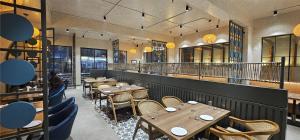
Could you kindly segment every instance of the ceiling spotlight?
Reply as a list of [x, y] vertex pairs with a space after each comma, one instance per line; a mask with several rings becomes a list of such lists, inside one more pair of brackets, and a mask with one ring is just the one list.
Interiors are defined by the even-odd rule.
[[175, 0], [172, 0], [172, 4], [174, 1]]
[[172, 31], [169, 31], [170, 34], [172, 34]]
[[143, 11], [142, 13], [142, 17], [145, 17], [145, 13]]
[[181, 32], [180, 36], [182, 37], [183, 36]]
[[103, 36], [102, 32], [100, 35], [101, 36]]
[[141, 27], [142, 31], [144, 28], [143, 24]]
[[190, 8], [187, 4], [186, 6], [186, 11], [189, 11], [190, 9]]
[[106, 21], [106, 16], [103, 17], [104, 21]]
[[219, 27], [218, 23], [216, 26], [217, 30]]
[[213, 20], [209, 19], [208, 22], [211, 22]]
[[85, 38], [85, 35], [82, 35], [82, 38]]
[[273, 12], [273, 16], [277, 16], [278, 15], [278, 11], [276, 10], [274, 11]]
[[182, 28], [182, 24], [181, 23], [179, 27]]
[[138, 47], [138, 44], [135, 46]]
[[197, 32], [199, 32], [197, 28], [196, 31]]
[[67, 27], [66, 32], [69, 32], [69, 29]]

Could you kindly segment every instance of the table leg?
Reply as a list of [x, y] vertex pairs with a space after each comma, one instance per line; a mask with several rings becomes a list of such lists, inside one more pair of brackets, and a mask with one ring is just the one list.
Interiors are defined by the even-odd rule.
[[137, 132], [140, 127], [140, 125], [141, 119], [139, 119], [136, 125], [136, 126], [133, 136], [132, 140], [134, 140]]
[[148, 124], [149, 134], [149, 140], [153, 140], [152, 127], [152, 126]]
[[296, 100], [293, 100], [293, 106], [292, 111], [292, 115], [291, 118], [292, 116], [292, 121], [295, 122], [296, 120]]

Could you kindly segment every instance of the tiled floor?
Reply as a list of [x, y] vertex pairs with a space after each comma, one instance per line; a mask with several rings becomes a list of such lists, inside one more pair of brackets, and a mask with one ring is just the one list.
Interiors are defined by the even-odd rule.
[[[116, 125], [111, 123], [110, 119], [103, 113], [98, 112], [100, 111], [95, 110], [93, 102], [90, 100], [82, 97], [82, 90], [80, 86], [75, 89], [68, 89], [66, 92], [67, 98], [72, 96], [76, 97], [76, 102], [79, 107], [79, 111], [74, 124], [71, 136], [73, 140], [84, 140], [82, 139], [89, 140], [126, 140], [131, 138], [131, 131], [133, 132], [135, 120], [129, 119]], [[286, 140], [300, 140], [300, 128], [288, 125], [287, 128]], [[143, 132], [139, 132], [137, 136], [139, 140], [148, 139]], [[127, 129], [123, 129], [124, 126]], [[130, 132], [129, 133], [124, 132]]]

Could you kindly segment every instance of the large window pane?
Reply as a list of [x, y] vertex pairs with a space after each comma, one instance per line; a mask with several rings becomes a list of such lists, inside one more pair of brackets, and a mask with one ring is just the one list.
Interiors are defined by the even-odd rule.
[[200, 63], [201, 62], [202, 54], [202, 48], [200, 47], [196, 47], [198, 48], [194, 48], [194, 62], [196, 63]]
[[203, 62], [205, 63], [207, 63], [211, 62], [211, 56], [212, 58], [211, 53], [212, 49], [210, 48], [205, 48], [207, 47], [203, 48]]
[[180, 49], [181, 51], [181, 62], [193, 62], [193, 52], [194, 48], [190, 47], [188, 48], [184, 48]]
[[223, 61], [223, 49], [224, 49], [222, 45], [223, 44], [215, 44], [213, 47], [213, 62], [216, 63], [222, 63]]
[[263, 38], [262, 57], [262, 62], [272, 62], [273, 50], [275, 43], [275, 37], [270, 37], [266, 38]]
[[100, 49], [86, 48], [81, 48], [81, 72], [83, 75], [88, 74], [90, 73], [90, 69], [106, 69], [107, 57], [107, 50]]
[[289, 57], [289, 53], [290, 39], [290, 35], [285, 35], [283, 36], [277, 36], [276, 39], [275, 55], [275, 62], [279, 62], [281, 61], [281, 57], [286, 57], [286, 60], [285, 63], [287, 67], [289, 65], [288, 61], [289, 63], [288, 55]]

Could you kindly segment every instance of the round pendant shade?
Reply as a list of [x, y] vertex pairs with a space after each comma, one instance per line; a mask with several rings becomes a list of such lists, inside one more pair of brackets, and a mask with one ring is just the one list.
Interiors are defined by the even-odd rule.
[[296, 36], [300, 36], [300, 24], [298, 24], [294, 27], [293, 32]]
[[39, 29], [34, 27], [34, 31], [32, 37], [36, 37], [40, 35], [40, 33]]
[[166, 45], [166, 46], [168, 49], [172, 49], [175, 48], [175, 43], [171, 42], [168, 42]]
[[152, 47], [145, 47], [144, 50], [144, 52], [152, 52]]
[[203, 41], [205, 41], [205, 42], [210, 44], [215, 42], [217, 38], [218, 37], [214, 34], [207, 34], [203, 36]]

